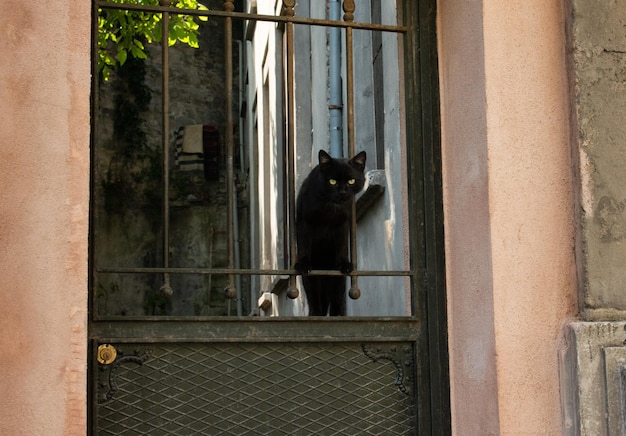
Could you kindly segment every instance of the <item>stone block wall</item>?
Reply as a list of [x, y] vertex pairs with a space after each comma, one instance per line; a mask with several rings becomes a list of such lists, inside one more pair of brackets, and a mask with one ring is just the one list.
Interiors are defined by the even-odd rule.
[[577, 130], [576, 136], [580, 177], [580, 245], [579, 262], [582, 294], [580, 300], [582, 316], [588, 320], [618, 320], [626, 318], [626, 222], [626, 1], [620, 0], [613, 2], [573, 0], [570, 9], [571, 77]]
[[626, 372], [626, 332], [623, 327], [626, 315], [626, 170], [626, 0], [598, 1], [572, 0], [567, 3], [568, 50], [572, 107], [574, 161], [577, 165], [579, 185], [577, 263], [578, 267], [580, 316], [585, 322], [572, 323], [567, 326], [562, 356], [562, 394], [564, 430], [570, 435], [626, 434], [626, 389], [623, 376]]

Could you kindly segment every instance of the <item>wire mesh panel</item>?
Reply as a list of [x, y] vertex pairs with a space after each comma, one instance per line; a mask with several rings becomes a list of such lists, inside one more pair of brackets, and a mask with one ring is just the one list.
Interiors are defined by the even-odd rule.
[[171, 434], [180, 435], [202, 434], [207, 435], [327, 435], [349, 435], [416, 434], [416, 406], [414, 402], [414, 351], [412, 342], [395, 343], [346, 343], [240, 344], [223, 343], [130, 344], [114, 345], [117, 355], [114, 361], [98, 365], [97, 435]]

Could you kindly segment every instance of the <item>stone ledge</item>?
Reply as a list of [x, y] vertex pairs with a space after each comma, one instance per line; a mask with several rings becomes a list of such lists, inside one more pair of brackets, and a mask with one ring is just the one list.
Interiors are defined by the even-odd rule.
[[561, 390], [563, 409], [564, 435], [624, 435], [623, 423], [626, 419], [623, 405], [626, 400], [626, 395], [621, 379], [622, 370], [626, 361], [626, 321], [618, 322], [574, 322], [567, 325], [565, 335], [565, 347], [560, 352], [561, 366]]

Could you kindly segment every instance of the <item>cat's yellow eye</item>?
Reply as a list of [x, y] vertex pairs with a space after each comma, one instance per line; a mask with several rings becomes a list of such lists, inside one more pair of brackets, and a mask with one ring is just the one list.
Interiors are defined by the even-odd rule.
[[329, 181], [328, 181], [331, 186], [335, 186], [337, 184], [337, 180], [333, 179], [329, 179]]
[[348, 182], [349, 185], [353, 185], [357, 182], [356, 181], [353, 177], [352, 179], [349, 179]]

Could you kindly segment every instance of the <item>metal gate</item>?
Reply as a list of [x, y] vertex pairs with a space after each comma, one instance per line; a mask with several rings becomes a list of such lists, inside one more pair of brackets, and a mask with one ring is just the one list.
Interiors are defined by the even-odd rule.
[[[182, 333], [190, 324], [166, 326], [176, 330], [176, 339], [163, 338], [161, 327], [145, 326], [154, 332], [142, 332], [135, 326], [129, 327], [138, 338], [113, 341], [94, 349], [94, 359], [100, 361], [93, 369], [93, 381], [97, 386], [93, 424], [98, 434], [253, 434], [258, 435], [303, 434], [415, 434], [417, 426], [415, 343], [411, 329], [394, 322], [388, 325], [370, 321], [341, 323], [292, 321], [267, 323], [257, 321], [252, 325], [246, 322], [236, 328], [243, 336], [233, 336], [229, 326], [210, 326], [211, 333], [198, 328], [194, 339]], [[374, 329], [397, 334], [398, 338], [367, 337], [362, 331]], [[329, 339], [323, 336], [329, 332], [344, 332]], [[110, 362], [101, 356], [117, 355]], [[153, 342], [147, 343], [144, 337], [150, 337]], [[129, 331], [120, 326], [123, 335]]]
[[[434, 1], [261, 1], [93, 1], [92, 184], [90, 271], [90, 433], [95, 435], [186, 434], [280, 435], [449, 434], [449, 411], [439, 163], [438, 108]], [[295, 257], [294, 198], [306, 168], [300, 158], [303, 151], [314, 147], [320, 124], [339, 131], [350, 157], [367, 137], [374, 168], [368, 175], [368, 189], [354, 204], [350, 251], [356, 269], [348, 277], [352, 307], [347, 317], [306, 317], [306, 302], [293, 266]], [[388, 245], [378, 247], [375, 234], [362, 234], [379, 226]], [[314, 104], [322, 93], [330, 113], [320, 115]], [[365, 133], [360, 111], [368, 114], [375, 125]], [[263, 48], [251, 45], [260, 30], [266, 44]], [[379, 223], [374, 207], [389, 219]], [[198, 74], [205, 87], [190, 79]], [[333, 97], [333, 74], [339, 87]], [[207, 47], [201, 56], [197, 45]], [[341, 56], [334, 66], [331, 56]]]

